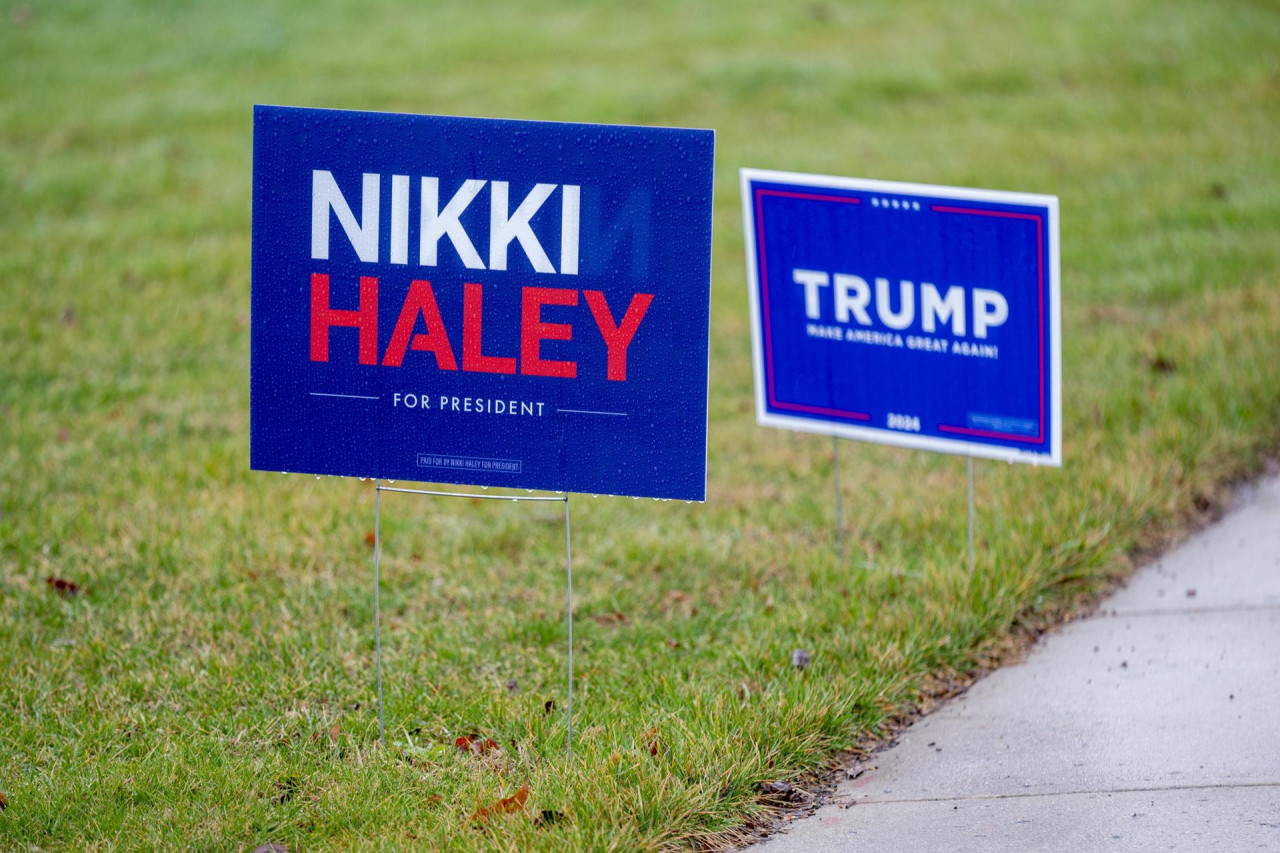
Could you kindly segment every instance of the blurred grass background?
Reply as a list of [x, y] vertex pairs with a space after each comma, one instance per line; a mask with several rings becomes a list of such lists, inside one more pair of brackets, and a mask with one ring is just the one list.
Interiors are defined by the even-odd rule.
[[[1123, 574], [1131, 548], [1170, 536], [1276, 448], [1280, 410], [1280, 9], [1267, 2], [1076, 0], [1049, 5], [1009, 0], [776, 4], [662, 2], [356, 4], [270, 1], [252, 3], [0, 2], [0, 785], [0, 849], [248, 849], [271, 840], [295, 849], [679, 849], [720, 845], [763, 813], [758, 784], [807, 772], [912, 709], [937, 681], [985, 665], [1021, 626], [1061, 613]], [[372, 488], [366, 483], [248, 472], [249, 244], [252, 103], [716, 128], [718, 135], [708, 504], [574, 498], [578, 683], [574, 761], [564, 759], [564, 602], [559, 509], [387, 498], [383, 508], [388, 750], [376, 750], [371, 581]], [[978, 463], [978, 580], [967, 581], [963, 459], [847, 443], [842, 458], [851, 559], [835, 564], [829, 441], [755, 427], [736, 170], [741, 165], [1059, 194], [1062, 201], [1064, 469]], [[528, 813], [477, 826], [470, 814], [528, 782]], [[502, 745], [484, 757], [454, 751], [453, 739], [477, 731]], [[60, 597], [45, 578], [72, 579], [82, 593]], [[808, 670], [789, 666], [794, 648], [811, 652]]]

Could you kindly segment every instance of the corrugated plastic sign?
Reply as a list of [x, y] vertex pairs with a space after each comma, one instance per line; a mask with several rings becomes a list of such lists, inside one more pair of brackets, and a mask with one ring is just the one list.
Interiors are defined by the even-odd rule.
[[251, 462], [253, 469], [695, 500], [705, 498], [713, 134], [709, 131], [382, 114], [259, 106], [254, 115]]
[[1061, 465], [1061, 390], [1057, 198], [1048, 196], [743, 169], [741, 175], [755, 366], [757, 417], [761, 424], [936, 451], [1050, 465]]

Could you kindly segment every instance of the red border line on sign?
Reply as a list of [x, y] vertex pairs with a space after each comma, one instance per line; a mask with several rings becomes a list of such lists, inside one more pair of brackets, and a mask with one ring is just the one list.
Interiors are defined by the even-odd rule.
[[1039, 332], [1040, 370], [1040, 404], [1039, 435], [1034, 438], [1007, 433], [941, 424], [936, 428], [940, 431], [1029, 443], [1043, 444], [1045, 440], [1045, 330], [1044, 298], [1043, 224], [1041, 215], [1014, 212], [932, 205], [931, 209], [936, 212], [1031, 220], [1036, 223], [1038, 266], [1038, 283], [1039, 309], [1041, 321]]
[[764, 195], [851, 204], [860, 204], [860, 198], [776, 190], [756, 189], [755, 194], [757, 241], [760, 257], [760, 271], [766, 356], [765, 360], [768, 400], [772, 407], [867, 421], [871, 419], [868, 413], [826, 408], [776, 400], [774, 388], [773, 363], [767, 263], [764, 239], [762, 201]]

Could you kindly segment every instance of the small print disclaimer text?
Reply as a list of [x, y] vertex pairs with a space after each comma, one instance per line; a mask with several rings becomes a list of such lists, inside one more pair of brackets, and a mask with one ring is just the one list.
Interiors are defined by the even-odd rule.
[[439, 468], [463, 471], [482, 471], [486, 472], [518, 474], [522, 472], [522, 460], [486, 458], [426, 453], [418, 453], [417, 458], [417, 466], [428, 468]]

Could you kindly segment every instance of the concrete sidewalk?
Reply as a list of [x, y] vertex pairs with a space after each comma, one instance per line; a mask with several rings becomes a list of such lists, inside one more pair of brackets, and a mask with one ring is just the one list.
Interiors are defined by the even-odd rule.
[[990, 674], [964, 695], [906, 730], [895, 746], [872, 757], [875, 768], [841, 786], [833, 802], [755, 848], [760, 853], [796, 851], [1073, 851], [1280, 851], [1280, 478], [1241, 491], [1229, 516], [1140, 572], [1094, 616], [1044, 638], [1022, 663]]

